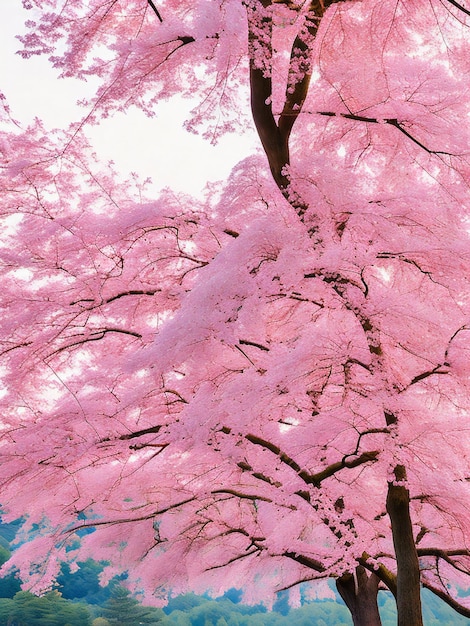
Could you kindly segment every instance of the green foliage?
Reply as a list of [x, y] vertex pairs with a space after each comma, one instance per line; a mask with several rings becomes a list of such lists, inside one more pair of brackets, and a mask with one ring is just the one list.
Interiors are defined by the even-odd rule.
[[[11, 575], [0, 578], [0, 598], [12, 598], [16, 593], [20, 591], [20, 583], [18, 579]], [[0, 544], [0, 566], [4, 564], [10, 557], [11, 553], [8, 542], [4, 539], [0, 537], [2, 541]]]
[[42, 597], [38, 597], [26, 591], [17, 592], [13, 599], [0, 599], [0, 626], [91, 626], [91, 619], [90, 614], [86, 606], [69, 602], [61, 597], [60, 593], [52, 592]]
[[165, 613], [167, 614], [171, 613], [175, 611], [189, 611], [198, 606], [208, 601], [201, 596], [198, 596], [192, 593], [188, 593], [186, 594], [180, 595], [169, 599], [168, 603], [164, 610]]
[[64, 598], [74, 600], [80, 600], [85, 601], [90, 604], [98, 604], [102, 605], [110, 598], [110, 587], [102, 587], [99, 582], [99, 575], [103, 569], [103, 564], [90, 559], [83, 562], [78, 563], [79, 568], [76, 572], [71, 573], [68, 563], [63, 563], [61, 567], [61, 572], [57, 579], [58, 589]]
[[215, 601], [202, 599], [190, 594], [180, 597], [181, 603], [174, 602], [172, 606], [187, 606], [186, 610], [179, 610], [168, 611], [171, 623], [175, 626], [317, 626], [347, 626], [351, 624], [349, 613], [345, 606], [333, 601], [329, 601], [307, 604], [297, 610], [290, 610], [287, 617], [276, 611], [268, 612], [263, 607], [250, 607], [240, 604], [235, 604], [227, 599]]
[[192, 609], [190, 613], [191, 626], [216, 626], [220, 622], [226, 622], [226, 620], [230, 615], [230, 611], [226, 602], [208, 601]]
[[15, 576], [11, 575], [0, 579], [0, 598], [13, 598], [21, 589], [21, 585], [19, 580]]
[[115, 585], [111, 592], [110, 598], [107, 601], [102, 611], [104, 617], [115, 626], [134, 626], [137, 624], [156, 624], [161, 622], [164, 617], [164, 612], [160, 609], [149, 607], [144, 607], [134, 598], [128, 590], [120, 585]]
[[7, 547], [14, 539], [16, 535], [17, 531], [21, 524], [22, 520], [20, 519], [16, 521], [11, 523], [0, 523], [0, 543]]
[[191, 620], [190, 622], [189, 612], [179, 611], [181, 610], [176, 610], [171, 613], [171, 617], [168, 618], [173, 626], [191, 626]]
[[[264, 609], [233, 603], [226, 598], [213, 601], [190, 593], [173, 599], [165, 610], [172, 626], [351, 626], [352, 622], [350, 613], [341, 601], [328, 600], [306, 603], [300, 608], [286, 611], [284, 604], [280, 605], [282, 612], [276, 611], [268, 612]], [[432, 594], [424, 590], [423, 597], [424, 626], [468, 626], [469, 621], [458, 614]], [[379, 605], [383, 626], [396, 626], [397, 620], [395, 601], [390, 593], [379, 592]]]
[[5, 540], [2, 541], [4, 542], [0, 544], [0, 566], [2, 565], [10, 558], [11, 552], [8, 547], [8, 542], [5, 546]]
[[13, 600], [9, 598], [0, 598], [0, 625], [3, 626], [9, 623], [9, 618], [12, 613], [14, 604]]

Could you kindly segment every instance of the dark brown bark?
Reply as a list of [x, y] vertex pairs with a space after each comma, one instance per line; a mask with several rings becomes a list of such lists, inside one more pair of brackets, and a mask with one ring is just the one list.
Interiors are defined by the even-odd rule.
[[[279, 189], [284, 193], [288, 185], [288, 179], [283, 173], [283, 168], [289, 164], [289, 153], [288, 144], [290, 131], [280, 130], [273, 113], [272, 106], [272, 65], [270, 66], [272, 55], [272, 47], [271, 43], [273, 26], [272, 19], [269, 15], [260, 17], [259, 13], [273, 4], [271, 0], [259, 0], [259, 9], [254, 6], [247, 5], [247, 10], [249, 33], [249, 41], [251, 49], [250, 60], [250, 84], [251, 106], [253, 119], [264, 150], [266, 154], [272, 175]], [[260, 68], [254, 52], [257, 47], [261, 49], [268, 67]], [[259, 37], [259, 28], [263, 30], [264, 38], [262, 43]]]
[[264, 150], [265, 151], [273, 178], [280, 190], [284, 193], [288, 186], [289, 181], [282, 169], [290, 163], [288, 143], [289, 136], [281, 132], [274, 118], [269, 101], [271, 94], [271, 79], [263, 76], [263, 71], [252, 66], [250, 72], [251, 94], [251, 105], [254, 122]]
[[393, 595], [396, 601], [397, 593], [396, 575], [381, 563], [376, 563], [373, 568], [370, 562], [370, 556], [368, 553], [364, 552], [362, 556], [357, 561], [368, 571], [375, 574], [383, 584]]
[[[284, 195], [302, 216], [306, 208], [300, 200], [297, 206], [289, 197], [288, 189], [289, 181], [284, 169], [290, 164], [289, 139], [294, 124], [302, 109], [303, 104], [307, 95], [311, 77], [311, 68], [309, 43], [316, 35], [322, 16], [329, 5], [344, 0], [311, 0], [309, 7], [309, 12], [303, 32], [296, 37], [291, 50], [291, 60], [302, 58], [303, 74], [299, 76], [290, 70], [283, 109], [276, 122], [272, 108], [272, 65], [270, 66], [272, 55], [272, 48], [271, 44], [273, 24], [269, 14], [260, 17], [260, 12], [276, 3], [290, 4], [287, 0], [258, 0], [258, 10], [253, 2], [246, 2], [248, 19], [249, 40], [251, 48], [250, 61], [250, 77], [251, 105], [254, 122], [269, 163], [273, 178]], [[268, 67], [261, 69], [253, 51], [257, 47], [262, 49]], [[259, 30], [261, 26], [263, 31], [263, 43], [260, 39]]]
[[[288, 0], [246, 0], [250, 54], [250, 77], [251, 105], [254, 122], [268, 161], [273, 178], [283, 195], [294, 208], [303, 222], [309, 206], [290, 189], [290, 182], [286, 170], [290, 164], [289, 141], [292, 129], [301, 111], [308, 92], [312, 70], [310, 62], [311, 45], [325, 11], [330, 5], [344, 0], [311, 0], [304, 32], [299, 32], [291, 49], [291, 59], [302, 59], [302, 75], [290, 71], [283, 110], [275, 116], [272, 106], [272, 17], [267, 9], [276, 2], [290, 4]], [[409, 509], [409, 491], [394, 480], [389, 486], [387, 500], [387, 511], [390, 517], [397, 564], [397, 587], [396, 592], [398, 615], [398, 626], [422, 626], [420, 591], [420, 573]], [[377, 604], [379, 577], [359, 564], [354, 575], [346, 574], [337, 580], [338, 590], [351, 612], [355, 626], [381, 626]], [[406, 478], [404, 466], [397, 466], [394, 471], [398, 482]], [[308, 233], [313, 237], [318, 227], [313, 219]], [[395, 416], [386, 413], [387, 425], [389, 418], [395, 420]]]
[[404, 485], [406, 478], [406, 470], [404, 466], [398, 465], [394, 468], [395, 480], [389, 483], [386, 506], [387, 512], [390, 518], [397, 566], [397, 600], [398, 626], [423, 626], [420, 592], [420, 573], [418, 557], [414, 538], [410, 513], [410, 497], [408, 489]]
[[381, 626], [381, 620], [378, 608], [377, 599], [379, 582], [379, 578], [373, 573], [369, 574], [363, 566], [360, 565], [356, 567], [355, 575], [349, 573], [342, 576], [336, 580], [336, 587], [343, 600], [350, 611], [354, 626]]

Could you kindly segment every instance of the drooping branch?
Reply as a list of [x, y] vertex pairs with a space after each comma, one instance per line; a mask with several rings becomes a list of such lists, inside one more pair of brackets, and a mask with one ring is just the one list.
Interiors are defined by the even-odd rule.
[[470, 609], [464, 606], [459, 603], [455, 599], [450, 596], [443, 590], [437, 587], [426, 581], [423, 582], [423, 587], [429, 590], [454, 610], [461, 615], [470, 618]]
[[401, 253], [388, 252], [384, 251], [385, 252], [378, 253], [377, 256], [378, 259], [396, 259], [404, 263], [406, 263], [414, 267], [422, 274], [428, 278], [428, 279], [437, 284], [441, 284], [434, 279], [431, 271], [425, 270], [421, 267], [417, 261]]
[[320, 485], [323, 480], [332, 476], [342, 469], [351, 469], [366, 463], [378, 461], [376, 460], [379, 455], [379, 451], [375, 450], [376, 451], [367, 451], [356, 457], [349, 460], [347, 455], [341, 461], [332, 464], [328, 466], [323, 470], [311, 476], [311, 482], [316, 485]]
[[263, 351], [269, 352], [269, 348], [259, 343], [243, 339], [240, 339], [239, 342], [240, 345], [243, 345], [255, 347]]
[[[470, 557], [470, 551], [465, 548], [461, 550], [444, 550], [440, 548], [417, 548], [418, 556], [435, 556], [445, 561], [451, 565], [455, 566], [454, 562], [451, 557], [460, 556], [466, 556]], [[466, 568], [465, 573], [467, 574], [469, 573]]]
[[381, 346], [377, 339], [379, 334], [377, 328], [373, 325], [369, 316], [365, 315], [357, 305], [353, 303], [348, 294], [349, 288], [357, 289], [365, 299], [368, 293], [368, 288], [363, 279], [359, 282], [343, 275], [339, 272], [329, 272], [321, 268], [312, 272], [304, 274], [304, 278], [321, 278], [325, 284], [330, 285], [334, 292], [341, 300], [346, 309], [352, 312], [358, 320], [362, 327], [367, 339], [370, 353], [377, 358], [381, 356], [382, 352]]
[[302, 30], [295, 39], [291, 49], [289, 73], [284, 105], [278, 123], [281, 134], [288, 140], [295, 122], [301, 111], [308, 92], [311, 76], [310, 46], [317, 33], [318, 27], [326, 8], [333, 2], [320, 0], [313, 0], [310, 4], [309, 10], [305, 18], [305, 23]]
[[457, 569], [467, 574], [470, 574], [470, 570], [467, 568], [461, 568], [456, 565], [452, 557], [470, 557], [470, 551], [467, 549], [450, 549], [448, 550], [436, 548], [418, 548], [417, 551], [419, 557], [432, 556], [442, 559]]
[[410, 381], [409, 386], [410, 386], [433, 375], [438, 375], [447, 374], [450, 372], [447, 370], [442, 370], [441, 368], [446, 366], [443, 364], [439, 364], [431, 370], [426, 371], [421, 373], [416, 376]]
[[216, 565], [211, 566], [206, 568], [206, 571], [212, 571], [218, 569], [222, 569], [229, 566], [233, 563], [254, 555], [260, 552], [260, 549], [257, 547], [253, 547], [248, 549], [243, 553], [231, 558], [224, 562]]
[[244, 438], [255, 445], [258, 445], [270, 451], [274, 454], [279, 457], [282, 462], [292, 468], [304, 482], [310, 482], [311, 475], [300, 467], [297, 462], [285, 453], [276, 445], [256, 435], [248, 433]]

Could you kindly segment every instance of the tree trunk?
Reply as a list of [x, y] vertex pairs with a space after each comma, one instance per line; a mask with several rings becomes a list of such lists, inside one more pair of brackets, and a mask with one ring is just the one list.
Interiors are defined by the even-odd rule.
[[394, 470], [396, 480], [389, 483], [386, 506], [387, 512], [390, 518], [397, 566], [397, 598], [398, 626], [423, 626], [420, 592], [420, 573], [419, 564], [413, 532], [409, 506], [410, 502], [409, 491], [404, 485], [406, 478], [406, 470], [404, 466], [398, 465]]
[[374, 573], [368, 574], [363, 566], [360, 565], [356, 567], [355, 575], [351, 574], [345, 574], [336, 580], [336, 586], [338, 591], [349, 610], [350, 610], [354, 626], [381, 626], [381, 620], [378, 608], [377, 599], [379, 579]]

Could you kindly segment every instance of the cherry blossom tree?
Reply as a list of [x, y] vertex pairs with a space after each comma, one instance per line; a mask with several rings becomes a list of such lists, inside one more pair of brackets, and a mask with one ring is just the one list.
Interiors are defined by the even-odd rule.
[[[460, 591], [469, 587], [469, 320], [469, 75], [468, 6], [453, 0], [361, 1], [181, 0], [94, 0], [88, 3], [28, 0], [28, 33], [22, 37], [23, 55], [46, 54], [61, 76], [99, 79], [95, 97], [83, 102], [85, 117], [69, 128], [48, 133], [38, 120], [28, 129], [15, 122], [4, 99], [2, 145], [2, 376], [1, 502], [6, 520], [25, 517], [18, 548], [3, 569], [16, 568], [30, 590], [48, 589], [63, 559], [72, 563], [91, 557], [110, 561], [102, 580], [128, 570], [130, 587], [163, 602], [168, 593], [243, 588], [248, 602], [263, 599], [288, 588], [295, 603], [301, 583], [334, 579], [356, 625], [378, 625], [377, 590], [388, 589], [396, 597], [399, 625], [421, 625], [420, 586], [430, 589], [461, 614], [470, 617], [470, 604]], [[148, 197], [145, 180], [119, 181], [112, 167], [101, 164], [86, 139], [86, 126], [135, 105], [151, 117], [159, 100], [178, 94], [196, 99], [188, 128], [214, 142], [225, 133], [257, 130], [264, 151], [241, 161], [224, 184], [210, 184], [203, 201], [165, 191], [157, 200]]]

